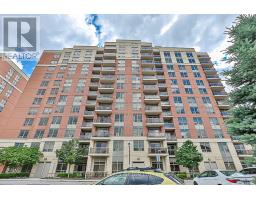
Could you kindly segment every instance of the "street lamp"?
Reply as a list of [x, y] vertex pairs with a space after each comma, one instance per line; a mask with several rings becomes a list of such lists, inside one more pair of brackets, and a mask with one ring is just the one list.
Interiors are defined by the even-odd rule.
[[130, 147], [131, 143], [129, 141], [128, 143], [128, 154], [129, 164], [129, 168], [130, 166]]

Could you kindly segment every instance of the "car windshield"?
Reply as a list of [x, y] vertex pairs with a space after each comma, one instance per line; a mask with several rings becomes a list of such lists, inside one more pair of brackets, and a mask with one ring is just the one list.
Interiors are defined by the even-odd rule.
[[172, 173], [165, 173], [164, 175], [171, 180], [178, 184], [182, 184], [185, 182], [183, 180], [179, 178], [175, 175]]
[[235, 173], [237, 172], [235, 171], [220, 171], [221, 173], [227, 176], [230, 176], [234, 174]]

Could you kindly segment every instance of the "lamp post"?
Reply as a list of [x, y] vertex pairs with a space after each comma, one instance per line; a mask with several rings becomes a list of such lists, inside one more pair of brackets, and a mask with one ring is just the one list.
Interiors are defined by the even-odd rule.
[[129, 168], [130, 166], [130, 147], [131, 143], [129, 141], [128, 144], [128, 156]]
[[44, 163], [43, 161], [43, 166], [41, 174], [41, 178], [46, 178], [44, 177], [43, 177], [46, 163], [47, 159], [45, 156], [43, 159]]

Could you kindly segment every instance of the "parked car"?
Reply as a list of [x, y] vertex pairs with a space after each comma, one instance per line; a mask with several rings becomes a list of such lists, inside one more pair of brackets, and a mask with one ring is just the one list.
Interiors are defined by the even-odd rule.
[[179, 185], [184, 183], [177, 177], [174, 174], [170, 173], [165, 173], [157, 171], [152, 169], [144, 168], [138, 168], [134, 169], [130, 169], [115, 173], [110, 176], [107, 177], [95, 184], [98, 185]]
[[245, 176], [247, 181], [248, 179], [252, 185], [252, 182], [255, 177], [256, 179], [256, 167], [247, 167], [249, 168], [245, 168], [239, 172], [241, 173], [239, 174], [243, 174], [244, 178]]
[[242, 174], [235, 171], [230, 170], [209, 170], [200, 174], [200, 175], [193, 179], [193, 184], [196, 185], [229, 185], [246, 184], [250, 184], [250, 181]]

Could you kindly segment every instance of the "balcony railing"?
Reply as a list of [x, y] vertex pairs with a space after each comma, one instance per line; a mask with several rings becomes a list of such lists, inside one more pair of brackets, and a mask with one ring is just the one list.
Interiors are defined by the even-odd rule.
[[228, 94], [225, 92], [213, 92], [213, 95], [224, 95], [224, 96]]
[[148, 137], [157, 138], [165, 138], [166, 137], [165, 133], [162, 133], [158, 131], [154, 132], [148, 132]]
[[95, 148], [90, 148], [90, 153], [93, 154], [108, 154], [109, 153], [109, 149], [106, 147], [93, 147]]
[[145, 94], [144, 99], [159, 99], [161, 98], [157, 95], [146, 95]]
[[166, 84], [164, 83], [158, 83], [158, 86], [161, 87], [166, 87]]
[[82, 127], [92, 127], [93, 123], [91, 122], [83, 122], [82, 125]]
[[156, 76], [143, 76], [143, 79], [146, 80], [156, 79]]
[[206, 75], [206, 78], [209, 79], [215, 78], [219, 79], [219, 76], [217, 75]]
[[163, 120], [159, 118], [147, 118], [146, 121], [148, 123], [163, 123]]
[[166, 101], [161, 101], [161, 105], [167, 106], [171, 105], [170, 104], [169, 100], [168, 102]]
[[162, 112], [163, 116], [172, 116], [172, 113], [168, 111], [169, 112], [163, 112], [163, 114]]
[[145, 106], [145, 111], [154, 111], [152, 112], [157, 111], [161, 112], [162, 111], [161, 107], [157, 106]]
[[98, 131], [94, 133], [93, 136], [94, 137], [109, 137], [110, 135], [109, 131]]
[[88, 105], [95, 105], [96, 103], [96, 101], [94, 100], [87, 100], [86, 103]]
[[164, 76], [162, 76], [158, 75], [157, 78], [158, 79], [164, 79]]
[[80, 133], [80, 140], [90, 140], [91, 136], [91, 133]]
[[110, 106], [100, 106], [96, 107], [96, 110], [112, 110], [112, 107]]
[[167, 152], [167, 148], [161, 147], [151, 147], [147, 150], [149, 150], [149, 154], [167, 154], [168, 150]]
[[143, 72], [155, 72], [155, 68], [143, 68]]
[[209, 83], [210, 86], [215, 86], [220, 87], [218, 86], [223, 87], [223, 84], [221, 83]]
[[113, 67], [104, 67], [103, 66], [102, 71], [114, 71], [116, 69]]
[[91, 96], [93, 96], [97, 95], [97, 91], [89, 91], [88, 95]]
[[113, 76], [109, 76], [105, 75], [100, 77], [102, 78], [100, 79], [107, 80], [114, 80], [116, 78]]
[[84, 111], [84, 115], [94, 115], [94, 111]]
[[226, 101], [217, 101], [217, 104], [220, 105], [228, 105], [230, 104]]
[[231, 114], [229, 112], [225, 111], [221, 111], [221, 115], [224, 117], [231, 117]]
[[112, 100], [113, 98], [113, 96], [111, 95], [101, 95], [97, 97], [97, 100]]
[[174, 124], [172, 123], [165, 123], [164, 126], [165, 129], [172, 128], [174, 128]]
[[98, 118], [94, 120], [96, 121], [94, 122], [99, 123], [111, 123], [111, 119], [109, 118]]
[[176, 141], [177, 139], [175, 135], [166, 134], [166, 137], [167, 141]]
[[250, 150], [236, 149], [237, 154], [240, 155], [251, 155], [254, 153], [252, 152], [254, 151]]
[[114, 86], [113, 85], [109, 85], [105, 84], [104, 85], [102, 84], [101, 83], [100, 88], [113, 88]]
[[162, 96], [168, 96], [168, 92], [159, 92], [159, 95]]

